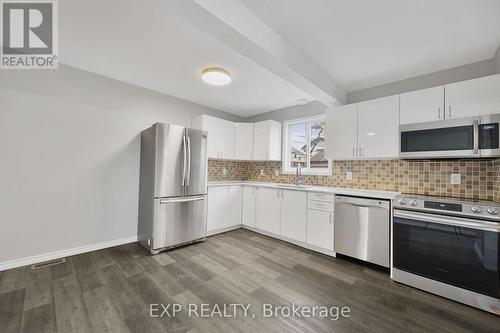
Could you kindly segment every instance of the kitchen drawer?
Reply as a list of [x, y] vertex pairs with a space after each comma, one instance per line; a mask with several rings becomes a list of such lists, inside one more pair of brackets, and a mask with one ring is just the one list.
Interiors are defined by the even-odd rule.
[[334, 201], [334, 194], [311, 192], [308, 195], [309, 200], [318, 201], [328, 202], [333, 203]]
[[326, 202], [309, 200], [308, 204], [308, 208], [311, 209], [319, 210], [329, 212], [333, 212], [334, 208], [334, 203], [332, 202]]

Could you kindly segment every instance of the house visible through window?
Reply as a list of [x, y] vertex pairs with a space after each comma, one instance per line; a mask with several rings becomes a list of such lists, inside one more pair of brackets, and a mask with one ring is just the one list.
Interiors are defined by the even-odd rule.
[[308, 174], [331, 174], [331, 162], [324, 158], [325, 142], [325, 120], [323, 116], [320, 117], [307, 118], [288, 121], [284, 123], [283, 168], [283, 172], [295, 172], [298, 163], [301, 163], [303, 173]]

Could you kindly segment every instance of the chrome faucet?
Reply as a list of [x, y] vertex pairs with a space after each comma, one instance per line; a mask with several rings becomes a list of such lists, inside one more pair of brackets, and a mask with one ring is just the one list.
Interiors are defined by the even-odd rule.
[[295, 185], [300, 186], [298, 185], [303, 185], [302, 164], [301, 166], [301, 163], [297, 163], [296, 172], [296, 176]]

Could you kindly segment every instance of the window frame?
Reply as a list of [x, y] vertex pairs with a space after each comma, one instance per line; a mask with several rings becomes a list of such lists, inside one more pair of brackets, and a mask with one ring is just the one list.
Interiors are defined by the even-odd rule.
[[[284, 121], [282, 125], [283, 140], [282, 151], [282, 174], [296, 174], [296, 168], [291, 167], [290, 154], [291, 150], [290, 137], [290, 126], [304, 123], [308, 123], [307, 130], [307, 144], [310, 145], [310, 129], [311, 123], [321, 121], [326, 122], [326, 118], [325, 114], [319, 115], [309, 117], [305, 117]], [[329, 159], [327, 159], [329, 165], [325, 168], [307, 168], [306, 166], [302, 167], [302, 174], [307, 175], [323, 175], [327, 176], [332, 175], [332, 161]], [[310, 165], [310, 148], [307, 151], [307, 157], [306, 159]]]

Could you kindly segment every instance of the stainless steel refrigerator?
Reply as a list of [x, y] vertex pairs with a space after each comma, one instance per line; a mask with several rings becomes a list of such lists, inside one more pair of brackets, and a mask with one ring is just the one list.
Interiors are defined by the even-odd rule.
[[207, 169], [207, 132], [170, 124], [157, 123], [141, 132], [140, 190], [139, 201], [139, 219], [138, 236], [140, 243], [154, 254], [166, 249], [206, 239]]

